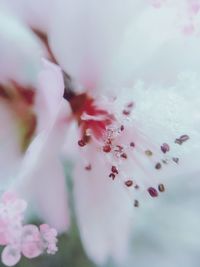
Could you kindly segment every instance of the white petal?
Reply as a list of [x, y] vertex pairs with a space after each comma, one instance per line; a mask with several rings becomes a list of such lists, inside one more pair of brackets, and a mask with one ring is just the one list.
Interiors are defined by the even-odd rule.
[[186, 36], [181, 33], [180, 29], [177, 25], [178, 17], [178, 9], [168, 8], [157, 9], [149, 7], [151, 8], [144, 9], [132, 22], [127, 30], [126, 36], [121, 44], [118, 55], [114, 58], [112, 66], [110, 70], [107, 74], [107, 80], [111, 80], [115, 84], [119, 84], [120, 81], [123, 85], [139, 79], [153, 83], [164, 83], [172, 84], [177, 78], [178, 73], [181, 72], [190, 70], [197, 71], [199, 70], [199, 51], [200, 40], [198, 36]]
[[20, 17], [23, 21], [35, 28], [46, 32], [46, 30], [47, 30], [53, 9], [54, 0], [34, 0], [36, 1], [28, 0], [13, 0], [15, 1], [9, 0], [1, 0], [1, 4], [2, 3], [11, 11], [16, 15]]
[[56, 6], [54, 20], [51, 27], [50, 36], [50, 41], [53, 51], [62, 67], [79, 82], [86, 86], [95, 85], [101, 79], [103, 74], [105, 74], [113, 56], [118, 50], [126, 30], [128, 24], [134, 16], [137, 16], [143, 6], [143, 1], [136, 1], [128, 0], [124, 3], [122, 0], [108, 1], [104, 0], [100, 1], [95, 1], [87, 0], [83, 2], [81, 1], [67, 0], [69, 1], [59, 0]]
[[42, 49], [39, 42], [24, 25], [13, 16], [3, 9], [2, 9], [0, 13], [0, 56], [1, 60], [0, 65], [0, 80], [8, 80], [12, 79], [20, 83], [31, 83], [35, 81], [40, 67], [40, 58], [42, 54]]
[[111, 256], [115, 261], [120, 262], [124, 261], [127, 255], [128, 251], [129, 234], [133, 223], [133, 209], [131, 200], [128, 197], [128, 195], [124, 188], [118, 183], [113, 183], [108, 177], [105, 166], [105, 159], [94, 150], [90, 150], [87, 155], [87, 159], [92, 166], [92, 170], [90, 171], [85, 170], [85, 167], [81, 159], [77, 167], [75, 173], [75, 181], [74, 188], [76, 211], [81, 237], [86, 251], [91, 259], [93, 259], [96, 263], [101, 264], [105, 263]]

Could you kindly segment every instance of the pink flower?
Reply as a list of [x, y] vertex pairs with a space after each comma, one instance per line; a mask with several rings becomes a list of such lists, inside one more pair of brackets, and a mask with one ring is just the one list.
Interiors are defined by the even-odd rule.
[[9, 192], [5, 192], [1, 198], [0, 207], [0, 241], [1, 245], [5, 245], [2, 254], [2, 261], [5, 265], [10, 266], [14, 266], [20, 259], [22, 254], [26, 257], [31, 259], [37, 257], [45, 251], [52, 254], [57, 251], [56, 242], [57, 244], [57, 233], [55, 229], [51, 228], [47, 225], [41, 225], [39, 230], [37, 226], [33, 225], [23, 225], [24, 215], [27, 205], [25, 201], [17, 197], [16, 194]]
[[[188, 35], [193, 31], [192, 24], [187, 24], [183, 15], [177, 16], [177, 8], [166, 1], [166, 5], [160, 6], [161, 2], [154, 0], [154, 5], [162, 7], [156, 10], [145, 1], [122, 1], [102, 1], [95, 4], [89, 0], [82, 2], [58, 0], [54, 7], [54, 14], [48, 22], [46, 29], [53, 55], [62, 68], [71, 78], [72, 88], [64, 88], [59, 68], [46, 62], [50, 69], [42, 78], [42, 85], [48, 85], [39, 89], [46, 96], [40, 106], [45, 105], [45, 111], [38, 125], [41, 130], [27, 150], [23, 162], [15, 187], [35, 204], [35, 208], [42, 217], [62, 231], [68, 227], [68, 212], [64, 178], [60, 162], [58, 158], [66, 135], [65, 129], [72, 121], [76, 123], [75, 142], [71, 138], [72, 151], [67, 147], [70, 157], [74, 151], [79, 150], [74, 178], [74, 190], [76, 213], [82, 240], [89, 256], [99, 264], [104, 264], [110, 256], [117, 262], [123, 262], [127, 255], [133, 220], [130, 210], [141, 206], [144, 200], [151, 201], [158, 196], [162, 197], [163, 193], [167, 187], [167, 180], [182, 173], [198, 170], [198, 157], [193, 157], [199, 153], [199, 110], [198, 90], [200, 82], [195, 76], [199, 71], [199, 39], [191, 40]], [[44, 226], [40, 229], [49, 252], [55, 252], [55, 233]], [[31, 251], [37, 251], [31, 241], [25, 253], [31, 258]], [[180, 27], [187, 25], [187, 36], [180, 34]], [[52, 76], [57, 92], [48, 84]], [[179, 3], [184, 15], [186, 11], [185, 2]], [[51, 98], [45, 88], [51, 88]], [[62, 99], [62, 93], [69, 103]], [[188, 74], [188, 69], [192, 71]]]
[[[48, 222], [50, 221], [59, 231], [63, 231], [67, 229], [69, 224], [65, 178], [59, 158], [60, 147], [65, 133], [66, 126], [61, 123], [68, 113], [67, 103], [63, 98], [64, 87], [62, 73], [59, 67], [45, 60], [41, 60], [41, 56], [44, 51], [38, 39], [32, 35], [32, 32], [17, 20], [14, 16], [10, 18], [10, 14], [6, 12], [7, 15], [0, 16], [2, 23], [0, 28], [2, 41], [1, 46], [2, 60], [0, 64], [1, 71], [0, 72], [1, 81], [0, 92], [1, 123], [5, 125], [1, 128], [0, 135], [1, 153], [0, 151], [1, 183], [1, 187], [8, 189], [12, 188], [19, 191], [27, 200], [32, 200], [36, 210], [42, 218], [46, 218]], [[10, 27], [10, 31], [7, 32], [4, 28]], [[48, 209], [50, 204], [51, 210]], [[16, 32], [16, 36], [12, 36]]]

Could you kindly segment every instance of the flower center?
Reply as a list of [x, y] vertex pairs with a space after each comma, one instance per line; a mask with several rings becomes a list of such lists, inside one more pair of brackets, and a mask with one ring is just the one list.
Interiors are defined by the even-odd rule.
[[[105, 163], [104, 166], [106, 169], [107, 177], [113, 181], [119, 180], [124, 188], [131, 194], [129, 195], [136, 197], [133, 202], [133, 206], [139, 207], [138, 195], [138, 191], [146, 193], [153, 198], [158, 197], [160, 193], [165, 192], [165, 186], [162, 181], [163, 172], [168, 166], [173, 165], [178, 166], [179, 162], [179, 158], [175, 155], [171, 155], [171, 149], [173, 145], [181, 145], [189, 140], [189, 136], [185, 134], [171, 141], [174, 143], [169, 145], [166, 141], [158, 145], [151, 141], [151, 137], [145, 134], [132, 113], [134, 106], [134, 102], [128, 102], [113, 113], [105, 110], [105, 106], [112, 110], [111, 105], [117, 105], [114, 100], [101, 106], [99, 101], [97, 102], [86, 94], [82, 94], [71, 98], [70, 102], [74, 115], [81, 130], [81, 137], [78, 144], [82, 151], [85, 151], [84, 160], [90, 158], [83, 170], [91, 172], [95, 168], [99, 166], [95, 159], [95, 153], [100, 153], [101, 157]], [[93, 146], [93, 150], [89, 149]], [[91, 150], [93, 154], [91, 157]]]

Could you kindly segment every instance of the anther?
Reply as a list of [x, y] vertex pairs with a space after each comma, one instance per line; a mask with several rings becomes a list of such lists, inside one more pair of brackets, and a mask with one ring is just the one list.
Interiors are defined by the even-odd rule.
[[115, 174], [114, 173], [110, 173], [109, 175], [110, 179], [111, 177], [113, 181], [115, 178]]
[[127, 104], [127, 108], [133, 108], [134, 104], [135, 103], [131, 102]]
[[139, 189], [139, 185], [136, 184], [134, 187], [137, 191]]
[[138, 200], [134, 200], [134, 207], [139, 207], [139, 201]]
[[152, 151], [148, 150], [147, 151], [146, 149], [145, 154], [150, 157], [151, 156], [153, 155]]
[[90, 171], [92, 168], [91, 164], [87, 164], [89, 165], [85, 166], [85, 170]]
[[163, 184], [159, 184], [158, 186], [158, 190], [161, 192], [164, 192], [165, 190], [165, 188]]
[[121, 156], [122, 158], [127, 159], [127, 154], [126, 153], [122, 153]]
[[157, 162], [159, 163], [156, 163], [155, 168], [156, 169], [158, 170], [162, 168], [162, 167], [161, 163]]
[[106, 153], [109, 153], [111, 150], [111, 146], [110, 145], [106, 145], [103, 147], [103, 151]]
[[181, 145], [183, 144], [181, 143], [187, 142], [185, 141], [189, 140], [189, 136], [187, 135], [183, 135], [179, 137], [180, 138], [175, 139], [175, 143]]
[[130, 115], [130, 111], [128, 110], [123, 110], [122, 114], [123, 112], [123, 115], [127, 116]]
[[124, 129], [124, 125], [121, 125], [120, 130], [123, 131]]
[[158, 192], [155, 188], [151, 187], [150, 186], [147, 190], [151, 197], [158, 197]]
[[178, 164], [179, 162], [179, 158], [177, 157], [173, 157], [172, 160], [176, 163]]
[[80, 140], [79, 139], [78, 144], [80, 147], [84, 147], [86, 144], [84, 140]]
[[163, 143], [163, 145], [161, 146], [161, 150], [164, 154], [165, 153], [170, 151], [170, 147], [167, 143]]
[[131, 187], [133, 185], [133, 181], [131, 180], [127, 180], [125, 183], [125, 184], [127, 187]]
[[113, 173], [118, 174], [118, 170], [117, 170], [116, 166], [112, 166], [111, 170], [112, 172]]
[[131, 142], [130, 145], [131, 147], [135, 147], [135, 143], [133, 142]]

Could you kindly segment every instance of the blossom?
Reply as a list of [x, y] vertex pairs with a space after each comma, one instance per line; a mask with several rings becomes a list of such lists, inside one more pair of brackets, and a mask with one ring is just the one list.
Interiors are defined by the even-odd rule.
[[[70, 76], [64, 92], [63, 83], [55, 83], [59, 94], [53, 99], [46, 98], [50, 113], [51, 123], [47, 123], [45, 118], [40, 125], [43, 130], [34, 140], [27, 150], [17, 182], [17, 189], [21, 194], [29, 195], [31, 200], [35, 203], [42, 216], [62, 230], [68, 227], [68, 213], [64, 179], [58, 157], [64, 141], [65, 131], [72, 121], [76, 123], [75, 142], [70, 139], [74, 150], [79, 150], [74, 177], [74, 193], [76, 212], [81, 237], [88, 255], [99, 264], [104, 264], [110, 256], [118, 262], [123, 262], [129, 249], [128, 243], [134, 219], [130, 212], [142, 205], [144, 199], [149, 201], [162, 196], [167, 187], [168, 180], [186, 171], [189, 173], [198, 170], [197, 156], [191, 163], [191, 156], [198, 155], [199, 124], [198, 97], [199, 80], [197, 78], [199, 62], [198, 54], [199, 40], [195, 35], [191, 42], [189, 34], [181, 35], [177, 10], [170, 7], [156, 9], [144, 1], [127, 1], [124, 7], [124, 1], [104, 1], [94, 4], [89, 0], [83, 3], [79, 2], [58, 0], [54, 7], [54, 15], [48, 21], [48, 26], [44, 27], [49, 41], [48, 45], [56, 61], [61, 66], [60, 75], [65, 72]], [[51, 203], [52, 212], [47, 211], [46, 201]], [[161, 2], [155, 0], [152, 6], [160, 7]], [[45, 235], [46, 240], [54, 239], [53, 232], [51, 236]], [[46, 189], [50, 179], [51, 173], [51, 182], [47, 194]], [[48, 246], [49, 251], [55, 251], [54, 246]], [[169, 56], [174, 57], [173, 61], [169, 60]], [[185, 48], [189, 48], [189, 52], [185, 53]], [[71, 150], [67, 147], [71, 157]], [[52, 69], [56, 67], [50, 64]], [[188, 88], [184, 87], [188, 83]]]
[[48, 254], [54, 254], [57, 250], [56, 244], [57, 242], [57, 233], [55, 229], [51, 228], [47, 225], [42, 225], [38, 228], [37, 226], [28, 224], [29, 225], [23, 225], [24, 213], [27, 207], [27, 203], [22, 199], [18, 198], [13, 192], [7, 192], [2, 195], [0, 205], [0, 219], [1, 223], [0, 228], [1, 235], [0, 238], [0, 244], [5, 246], [2, 252], [1, 258], [3, 263], [7, 266], [13, 266], [18, 263], [21, 257], [21, 253], [28, 258], [34, 258], [42, 254], [46, 249]]
[[0, 136], [1, 151], [0, 156], [1, 176], [1, 188], [10, 182], [11, 177], [18, 170], [23, 153], [27, 147], [36, 131], [36, 123], [37, 117], [35, 109], [35, 101], [36, 97], [35, 84], [36, 78], [41, 67], [40, 59], [42, 52], [39, 41], [31, 34], [29, 30], [14, 17], [11, 17], [6, 11], [5, 15], [2, 10], [0, 17], [1, 23], [0, 33], [1, 31], [1, 42], [0, 85], [0, 98], [1, 122], [4, 127], [1, 127]]
[[[59, 67], [40, 57], [45, 55], [44, 50], [40, 42], [32, 33], [29, 29], [17, 20], [14, 16], [9, 20], [10, 16], [8, 12], [7, 16], [2, 15], [0, 19], [4, 19], [4, 23], [1, 27], [3, 32], [1, 44], [5, 43], [11, 53], [7, 55], [9, 62], [4, 62], [3, 57], [1, 62], [3, 70], [4, 63], [8, 65], [12, 63], [10, 67], [5, 68], [1, 73], [0, 99], [1, 117], [1, 121], [6, 126], [1, 128], [0, 139], [2, 149], [0, 154], [1, 178], [1, 188], [7, 190], [11, 187], [27, 200], [34, 200], [30, 204], [34, 206], [41, 218], [45, 218], [49, 221], [60, 231], [66, 230], [69, 224], [69, 220], [67, 204], [67, 196], [64, 175], [61, 164], [58, 159], [61, 139], [59, 139], [64, 131], [60, 125], [62, 120], [62, 114], [57, 120], [57, 115], [65, 111], [65, 118], [67, 113], [67, 104], [62, 108], [64, 86], [62, 78], [62, 73]], [[19, 48], [12, 51], [12, 42], [16, 27], [16, 34], [20, 41], [23, 37], [24, 42], [31, 45], [23, 49], [23, 42], [18, 44], [16, 40], [14, 44]], [[31, 195], [27, 188], [26, 194], [20, 187], [23, 182], [24, 187], [30, 187], [33, 194]], [[51, 146], [46, 143], [52, 128], [55, 128], [51, 135]], [[6, 27], [10, 26], [11, 31], [6, 34]], [[33, 177], [35, 185], [29, 183]], [[36, 187], [39, 182], [41, 191]], [[52, 166], [52, 171], [49, 173], [50, 167], [47, 166]], [[48, 187], [49, 191], [45, 190], [48, 182]], [[51, 203], [51, 212], [48, 206]], [[57, 201], [57, 195], [61, 196]], [[2, 51], [8, 51], [2, 48]]]

